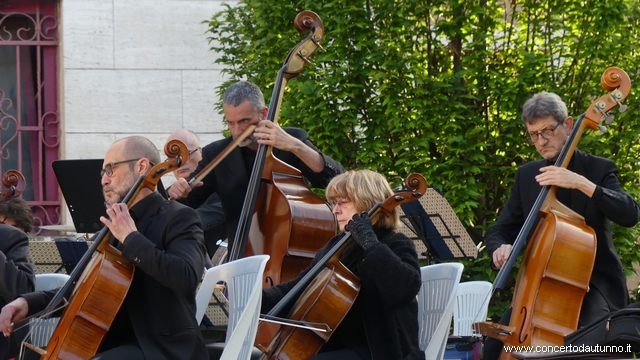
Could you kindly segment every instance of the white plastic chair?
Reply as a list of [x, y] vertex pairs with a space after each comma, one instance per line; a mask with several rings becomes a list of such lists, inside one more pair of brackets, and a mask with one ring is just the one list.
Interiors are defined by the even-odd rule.
[[[221, 281], [225, 281], [229, 302], [229, 319], [226, 339], [220, 360], [246, 360], [250, 359], [256, 335], [262, 296], [262, 278], [269, 255], [257, 255], [240, 259], [208, 269], [199, 290], [196, 295], [196, 303], [197, 307], [196, 320], [200, 322], [209, 303], [215, 284]], [[216, 352], [218, 346], [214, 344], [207, 344], [210, 354]]]
[[448, 335], [450, 329], [457, 290], [464, 266], [459, 263], [442, 263], [421, 267], [422, 286], [418, 296], [418, 320], [420, 329], [419, 342], [420, 348], [425, 351], [426, 360], [443, 360]]
[[[34, 319], [30, 320], [31, 338], [31, 344], [41, 348], [45, 348], [59, 321], [59, 317], [53, 317], [48, 319]], [[66, 274], [56, 273], [46, 273], [44, 274], [36, 274], [35, 277], [36, 278], [35, 291], [51, 290], [62, 287], [68, 280], [70, 276]]]
[[481, 321], [485, 321], [487, 316], [490, 297], [489, 294], [492, 288], [492, 284], [487, 281], [471, 281], [460, 283], [457, 290], [456, 301], [453, 312], [453, 336], [466, 336], [481, 335], [473, 333], [472, 324]]

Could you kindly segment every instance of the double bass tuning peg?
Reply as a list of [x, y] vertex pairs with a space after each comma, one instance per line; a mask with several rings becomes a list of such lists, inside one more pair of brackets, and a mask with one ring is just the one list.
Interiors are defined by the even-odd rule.
[[611, 93], [611, 97], [619, 106], [619, 112], [625, 112], [627, 109], [627, 105], [621, 103], [620, 100], [623, 99], [624, 95], [617, 89], [615, 91]]
[[604, 135], [602, 134], [606, 133], [607, 129], [605, 126], [600, 125], [599, 127], [598, 125], [598, 132], [597, 130], [596, 135]]
[[605, 123], [607, 124], [611, 124], [613, 121], [615, 117], [615, 116], [608, 113], [605, 113]]

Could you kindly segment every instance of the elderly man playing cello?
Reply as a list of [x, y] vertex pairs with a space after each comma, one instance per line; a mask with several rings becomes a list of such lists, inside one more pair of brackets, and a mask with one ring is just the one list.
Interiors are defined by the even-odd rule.
[[[133, 136], [116, 141], [106, 153], [102, 173], [102, 183], [108, 218], [101, 218], [116, 240], [112, 242], [135, 267], [132, 283], [122, 305], [107, 333], [99, 354], [93, 358], [102, 360], [147, 359], [209, 359], [195, 317], [195, 292], [205, 267], [206, 255], [200, 221], [194, 210], [173, 201], [166, 200], [157, 192], [144, 187], [133, 201], [130, 208], [122, 202], [140, 176], [145, 175], [161, 158], [153, 143], [144, 137]], [[0, 329], [6, 337], [12, 332], [12, 324], [44, 308], [57, 290], [24, 294], [4, 307], [0, 313]]]

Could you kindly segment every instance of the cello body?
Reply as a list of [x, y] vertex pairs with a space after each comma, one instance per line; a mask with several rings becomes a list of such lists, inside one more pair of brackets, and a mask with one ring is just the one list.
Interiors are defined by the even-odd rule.
[[292, 320], [326, 324], [332, 330], [328, 332], [313, 331], [306, 329], [288, 326], [282, 328], [279, 334], [273, 338], [262, 358], [272, 360], [304, 360], [316, 354], [329, 339], [334, 331], [342, 321], [352, 306], [360, 290], [360, 280], [339, 261], [331, 261], [312, 281], [293, 307], [288, 318]]
[[119, 251], [106, 242], [102, 242], [101, 246], [94, 253], [87, 269], [80, 280], [80, 284], [75, 290], [73, 299], [61, 318], [46, 348], [46, 353], [40, 359], [88, 359], [97, 353], [113, 321], [123, 302], [133, 278], [135, 268], [128, 259], [124, 258]]

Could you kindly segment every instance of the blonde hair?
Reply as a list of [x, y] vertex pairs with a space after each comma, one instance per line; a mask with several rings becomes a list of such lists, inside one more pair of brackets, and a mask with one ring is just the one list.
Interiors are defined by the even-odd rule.
[[[359, 213], [369, 211], [376, 204], [384, 201], [394, 193], [384, 176], [376, 172], [369, 170], [351, 170], [337, 176], [332, 179], [326, 188], [325, 195], [328, 200], [333, 200], [341, 198], [346, 198], [353, 202], [356, 209]], [[394, 229], [398, 225], [399, 219], [399, 214], [397, 206], [388, 217], [381, 213], [371, 219], [373, 225], [381, 228]]]

